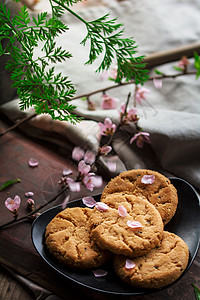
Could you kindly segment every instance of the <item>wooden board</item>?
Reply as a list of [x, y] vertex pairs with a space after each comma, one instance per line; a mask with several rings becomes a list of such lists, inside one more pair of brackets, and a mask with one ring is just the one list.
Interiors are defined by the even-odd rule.
[[[8, 180], [20, 178], [21, 182], [13, 185], [0, 193], [0, 225], [12, 219], [12, 215], [7, 209], [3, 203], [8, 196], [13, 197], [18, 194], [22, 200], [22, 204], [19, 211], [20, 215], [27, 214], [26, 205], [26, 198], [24, 193], [30, 191], [34, 192], [34, 199], [38, 205], [43, 203], [55, 195], [61, 189], [57, 182], [62, 174], [62, 170], [67, 167], [77, 170], [74, 164], [69, 160], [50, 149], [49, 145], [46, 147], [38, 142], [33, 141], [16, 131], [5, 134], [0, 139], [0, 184]], [[50, 268], [41, 258], [36, 252], [31, 241], [31, 222], [22, 222], [7, 228], [0, 230], [0, 262], [22, 275], [65, 299], [71, 300], [84, 298], [84, 296], [90, 299], [119, 299], [115, 296], [106, 296], [105, 294], [94, 292], [83, 287], [79, 287], [70, 281], [65, 279]], [[195, 300], [193, 288], [191, 284], [193, 283], [199, 286], [200, 278], [200, 253], [198, 253], [195, 261], [186, 275], [174, 285], [167, 290], [146, 296], [126, 297], [126, 299], [143, 300], [155, 299], [170, 300], [168, 299], [185, 300]], [[28, 161], [30, 157], [38, 158], [39, 166], [35, 168], [29, 168]], [[65, 195], [63, 195], [50, 206], [53, 206], [59, 203], [64, 199]], [[0, 130], [6, 127], [5, 123], [0, 122]], [[74, 196], [74, 198], [78, 198], [87, 194], [85, 190], [81, 195]], [[99, 188], [95, 193], [102, 192]]]

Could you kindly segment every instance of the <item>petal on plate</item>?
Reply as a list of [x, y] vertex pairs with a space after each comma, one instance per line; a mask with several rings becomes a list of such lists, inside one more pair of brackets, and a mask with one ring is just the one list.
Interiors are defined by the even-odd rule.
[[86, 205], [86, 206], [91, 208], [95, 206], [96, 204], [96, 202], [92, 196], [86, 196], [88, 197], [83, 197], [82, 200], [83, 204]]
[[96, 269], [98, 270], [94, 270], [92, 271], [95, 277], [101, 277], [106, 276], [108, 272], [102, 269]]

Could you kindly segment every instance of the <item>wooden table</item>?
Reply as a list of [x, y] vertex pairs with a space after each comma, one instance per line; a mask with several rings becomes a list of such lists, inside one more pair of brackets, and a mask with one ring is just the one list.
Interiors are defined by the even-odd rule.
[[[12, 219], [12, 215], [7, 209], [3, 203], [8, 196], [13, 197], [18, 194], [22, 200], [22, 204], [19, 211], [21, 216], [27, 213], [25, 192], [34, 191], [34, 199], [37, 205], [44, 203], [57, 193], [60, 189], [58, 181], [62, 173], [63, 168], [68, 167], [77, 169], [69, 159], [58, 154], [56, 150], [52, 151], [50, 145], [44, 145], [36, 141], [31, 140], [16, 130], [5, 135], [0, 138], [0, 161], [1, 165], [0, 184], [10, 179], [20, 178], [21, 182], [17, 183], [3, 191], [0, 192], [1, 197], [0, 206], [0, 225]], [[92, 299], [116, 299], [122, 299], [122, 297], [108, 295], [92, 291], [86, 288], [78, 286], [74, 283], [65, 279], [50, 268], [35, 251], [31, 238], [31, 222], [26, 221], [0, 230], [0, 263], [1, 263], [34, 282], [60, 296], [64, 299], [70, 300], [87, 298]], [[200, 287], [200, 252], [199, 252], [192, 266], [185, 276], [179, 281], [168, 289], [150, 295], [142, 296], [127, 296], [126, 299], [145, 300], [154, 300], [158, 299], [167, 300], [171, 299], [182, 300], [195, 300], [192, 283]], [[39, 163], [39, 167], [33, 168], [29, 167], [28, 163], [29, 157], [34, 157], [38, 159]], [[64, 199], [65, 195], [61, 195], [51, 206], [58, 204]], [[6, 129], [7, 123], [0, 121], [0, 130]], [[102, 189], [95, 190], [94, 194], [100, 193]], [[73, 197], [78, 198], [80, 194]]]

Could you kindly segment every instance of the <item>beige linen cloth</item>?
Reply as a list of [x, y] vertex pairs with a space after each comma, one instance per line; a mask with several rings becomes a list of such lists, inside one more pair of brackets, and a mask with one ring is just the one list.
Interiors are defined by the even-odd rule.
[[[146, 132], [150, 132], [151, 145], [147, 145], [142, 149], [138, 149], [134, 143], [130, 145], [129, 141], [135, 132], [134, 126], [128, 126], [121, 128], [113, 142], [113, 147], [120, 160], [117, 172], [133, 168], [150, 168], [185, 179], [198, 188], [200, 187], [200, 81], [195, 79], [195, 76], [184, 76], [174, 79], [164, 79], [162, 89], [156, 90], [151, 81], [144, 84], [151, 92], [142, 105], [138, 105], [139, 125]], [[109, 11], [112, 17], [117, 17], [119, 22], [123, 23], [126, 29], [125, 36], [133, 36], [138, 44], [139, 55], [163, 51], [196, 42], [200, 39], [200, 2], [196, 0], [166, 0], [162, 1], [156, 0], [142, 0], [112, 1], [103, 1], [104, 6], [84, 8], [80, 12], [85, 19], [92, 20], [103, 15]], [[53, 121], [49, 116], [43, 115], [35, 117], [20, 128], [31, 137], [37, 137], [38, 139], [50, 141], [56, 145], [64, 155], [70, 155], [71, 151], [75, 145], [96, 150], [99, 144], [99, 130], [98, 121], [103, 122], [106, 117], [110, 117], [116, 124], [119, 120], [119, 114], [118, 109], [112, 110], [104, 110], [100, 109], [101, 94], [97, 94], [90, 98], [96, 105], [96, 111], [88, 111], [86, 101], [80, 100], [73, 100], [77, 107], [77, 113], [86, 119], [79, 124], [73, 126], [67, 122]], [[69, 76], [70, 80], [74, 83], [77, 90], [77, 96], [112, 84], [109, 80], [100, 81], [100, 74], [94, 73], [97, 65], [85, 66], [88, 56], [88, 45], [84, 47], [79, 45], [86, 33], [85, 26], [67, 12], [64, 17], [64, 21], [69, 25], [70, 30], [58, 40], [58, 44], [71, 51], [73, 58], [57, 66], [57, 71]], [[30, 110], [23, 112], [18, 109], [18, 99], [16, 98], [1, 105], [0, 109], [8, 118], [14, 122], [25, 117], [34, 111]], [[134, 87], [130, 85], [125, 87], [120, 87], [106, 92], [110, 95], [119, 98], [119, 104], [126, 101], [129, 91], [133, 96]], [[173, 62], [156, 68], [165, 73], [174, 73]], [[132, 95], [130, 105], [134, 101]]]

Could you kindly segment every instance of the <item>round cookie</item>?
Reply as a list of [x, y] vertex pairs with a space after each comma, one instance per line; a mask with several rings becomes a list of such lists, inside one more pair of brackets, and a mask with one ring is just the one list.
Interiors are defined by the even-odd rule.
[[125, 282], [135, 287], [140, 288], [155, 289], [163, 287], [168, 285], [172, 283], [177, 280], [186, 268], [188, 263], [189, 256], [189, 252], [188, 247], [184, 241], [178, 236], [172, 233], [164, 231], [162, 241], [160, 245], [143, 256], [135, 258], [131, 260], [136, 265], [132, 268], [128, 269], [126, 265], [127, 259], [128, 258], [117, 254], [114, 258], [114, 269], [120, 278]]
[[88, 221], [91, 215], [92, 209], [86, 208], [75, 207], [71, 208], [67, 208], [55, 216], [47, 226], [45, 234], [45, 242], [47, 247], [52, 255], [56, 257], [60, 262], [70, 267], [77, 268], [85, 269], [90, 268], [97, 267], [105, 263], [110, 257], [110, 252], [102, 250], [91, 240]]
[[[90, 218], [91, 229], [91, 236], [98, 245], [103, 249], [107, 249], [116, 254], [121, 254], [134, 257], [137, 256], [142, 255], [159, 244], [163, 233], [163, 223], [160, 215], [157, 209], [147, 200], [143, 197], [137, 197], [134, 195], [122, 195], [120, 192], [115, 194], [109, 195], [103, 200], [103, 204], [106, 204], [108, 208], [106, 211], [99, 211], [97, 207], [94, 208]], [[143, 227], [134, 228], [130, 227], [133, 221], [139, 222]], [[128, 213], [124, 216], [120, 216], [118, 209], [124, 210], [124, 207]]]
[[[158, 210], [161, 215], [164, 225], [168, 223], [174, 215], [176, 211], [178, 202], [178, 198], [176, 188], [171, 184], [170, 180], [163, 175], [155, 171], [143, 169], [135, 169], [123, 172], [111, 180], [106, 186], [103, 191], [101, 199], [103, 200], [107, 195], [120, 192], [127, 194], [142, 195], [146, 197]], [[144, 175], [153, 175], [155, 178], [153, 184], [146, 184], [141, 182]]]

